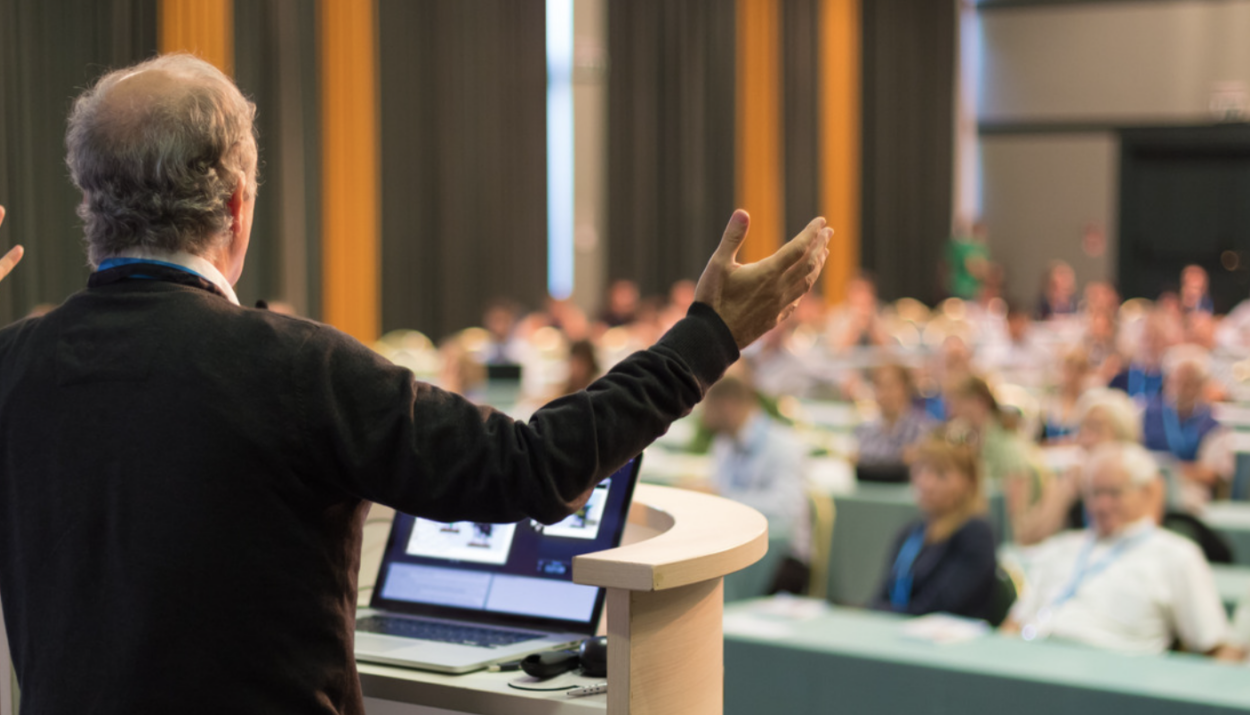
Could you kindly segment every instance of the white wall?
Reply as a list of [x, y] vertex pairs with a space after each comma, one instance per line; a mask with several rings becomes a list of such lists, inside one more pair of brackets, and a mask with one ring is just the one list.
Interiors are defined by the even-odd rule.
[[1107, 236], [1115, 236], [1118, 141], [1107, 133], [1090, 134], [983, 136], [981, 146], [983, 217], [990, 229], [989, 242], [991, 254], [1007, 269], [1009, 298], [1032, 305], [1038, 295], [1040, 275], [1049, 262], [1060, 257], [1073, 265], [1081, 284], [1115, 274], [1115, 246], [1110, 244], [1102, 257], [1090, 257], [1081, 246], [1088, 224], [1103, 226]]
[[[1250, 87], [1250, 0], [1181, 0], [1074, 4], [980, 10], [982, 44], [977, 112], [980, 123], [1039, 125], [1033, 132], [981, 136], [981, 209], [990, 229], [992, 253], [1010, 272], [1009, 295], [1033, 300], [1042, 271], [1052, 258], [1073, 263], [1081, 281], [1115, 278], [1118, 165], [1118, 141], [1113, 127], [1156, 124], [1210, 124], [1208, 104], [1216, 83], [1243, 82]], [[1099, 221], [1107, 230], [1108, 252], [1103, 258], [1089, 258], [1080, 247], [1086, 224]], [[1104, 127], [1080, 134], [1046, 133], [1047, 123], [1085, 124]]]
[[598, 311], [606, 290], [606, 229], [607, 81], [607, 0], [574, 0], [574, 71], [573, 78], [575, 153], [574, 279], [573, 302], [593, 317]]
[[1125, 2], [1045, 6], [981, 11], [985, 60], [982, 64], [980, 111], [982, 120], [1067, 120], [1206, 122], [1208, 101], [1214, 83], [1233, 81], [1250, 82], [1250, 0], [1180, 0], [1173, 2]]

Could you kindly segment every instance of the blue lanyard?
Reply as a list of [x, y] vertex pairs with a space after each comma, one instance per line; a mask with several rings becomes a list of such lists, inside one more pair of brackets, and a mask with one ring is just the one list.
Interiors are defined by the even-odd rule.
[[1104, 571], [1118, 558], [1124, 553], [1153, 534], [1154, 528], [1152, 527], [1131, 538], [1123, 539], [1113, 546], [1103, 558], [1092, 565], [1087, 563], [1095, 543], [1095, 539], [1092, 533], [1087, 541], [1078, 559], [1072, 580], [1069, 584], [1051, 604], [1051, 608], [1057, 608], [1073, 598], [1077, 593], [1083, 581]]
[[[1157, 393], [1161, 388], [1162, 379], [1160, 375], [1157, 379], [1147, 376], [1145, 372], [1135, 367], [1131, 367], [1128, 374], [1128, 393], [1130, 397], [1138, 398], [1139, 397], [1145, 400]], [[1158, 386], [1151, 386], [1157, 382]]]
[[1184, 424], [1180, 422], [1178, 413], [1172, 406], [1165, 404], [1162, 407], [1162, 419], [1170, 452], [1175, 456], [1185, 461], [1192, 461], [1196, 459], [1202, 436], [1199, 431], [1202, 421], [1195, 419], [1198, 415], [1193, 415]]
[[890, 590], [890, 602], [895, 611], [905, 610], [909, 605], [912, 593], [913, 581], [913, 565], [924, 545], [925, 524], [921, 524], [916, 527], [901, 547], [893, 567], [893, 580]]
[[[178, 264], [154, 259], [128, 258], [117, 257], [107, 259], [101, 262], [96, 270], [103, 271], [125, 265], [140, 264], [151, 264], [179, 270], [208, 280], [206, 277], [191, 269]], [[137, 275], [134, 277], [145, 277]]]

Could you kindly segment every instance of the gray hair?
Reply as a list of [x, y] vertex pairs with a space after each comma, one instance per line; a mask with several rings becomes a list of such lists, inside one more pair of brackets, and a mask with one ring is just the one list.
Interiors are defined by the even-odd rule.
[[256, 168], [255, 105], [246, 99], [227, 76], [207, 62], [186, 54], [171, 54], [108, 73], [76, 99], [70, 115], [66, 140], [68, 166], [74, 183], [84, 195], [77, 212], [85, 224], [85, 238], [91, 265], [133, 248], [186, 252], [198, 255], [228, 242], [232, 218], [227, 202], [238, 187], [240, 172], [253, 184]]
[[1198, 374], [1203, 381], [1210, 380], [1210, 356], [1207, 350], [1199, 345], [1191, 344], [1182, 344], [1173, 347], [1167, 351], [1163, 357], [1162, 368], [1164, 374], [1170, 376], [1183, 366], [1191, 366]]
[[1136, 442], [1140, 440], [1141, 420], [1138, 409], [1132, 398], [1122, 391], [1109, 388], [1094, 388], [1089, 390], [1078, 399], [1076, 409], [1082, 423], [1091, 413], [1097, 410], [1102, 411], [1112, 425], [1117, 441]]

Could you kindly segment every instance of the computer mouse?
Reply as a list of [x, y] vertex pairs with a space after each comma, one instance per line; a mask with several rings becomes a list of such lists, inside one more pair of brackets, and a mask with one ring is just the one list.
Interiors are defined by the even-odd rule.
[[580, 662], [582, 674], [589, 677], [607, 677], [607, 665], [608, 649], [606, 636], [600, 636], [584, 640], [579, 649]]
[[521, 669], [530, 676], [541, 679], [550, 678], [578, 667], [579, 654], [571, 650], [556, 650], [530, 655], [521, 661]]

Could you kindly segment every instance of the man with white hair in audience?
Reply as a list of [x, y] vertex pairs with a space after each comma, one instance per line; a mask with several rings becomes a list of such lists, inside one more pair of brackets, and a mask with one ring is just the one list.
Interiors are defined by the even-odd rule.
[[1030, 641], [1048, 639], [1078, 642], [1105, 649], [1137, 654], [1163, 653], [1177, 641], [1186, 651], [1212, 655], [1228, 638], [1228, 621], [1210, 568], [1197, 544], [1158, 526], [1153, 509], [1162, 485], [1154, 458], [1140, 445], [1118, 442], [1098, 447], [1089, 461], [1082, 490], [1091, 521], [1089, 529], [1062, 533], [1041, 546], [1028, 571], [1028, 585], [1003, 628]]
[[1181, 508], [1195, 512], [1211, 499], [1222, 485], [1231, 481], [1235, 468], [1235, 459], [1231, 444], [1231, 433], [1214, 419], [1207, 397], [1209, 381], [1209, 358], [1205, 350], [1195, 345], [1183, 345], [1169, 350], [1163, 362], [1165, 385], [1163, 393], [1148, 402], [1142, 421], [1144, 446], [1160, 455], [1164, 466], [1177, 480]]

